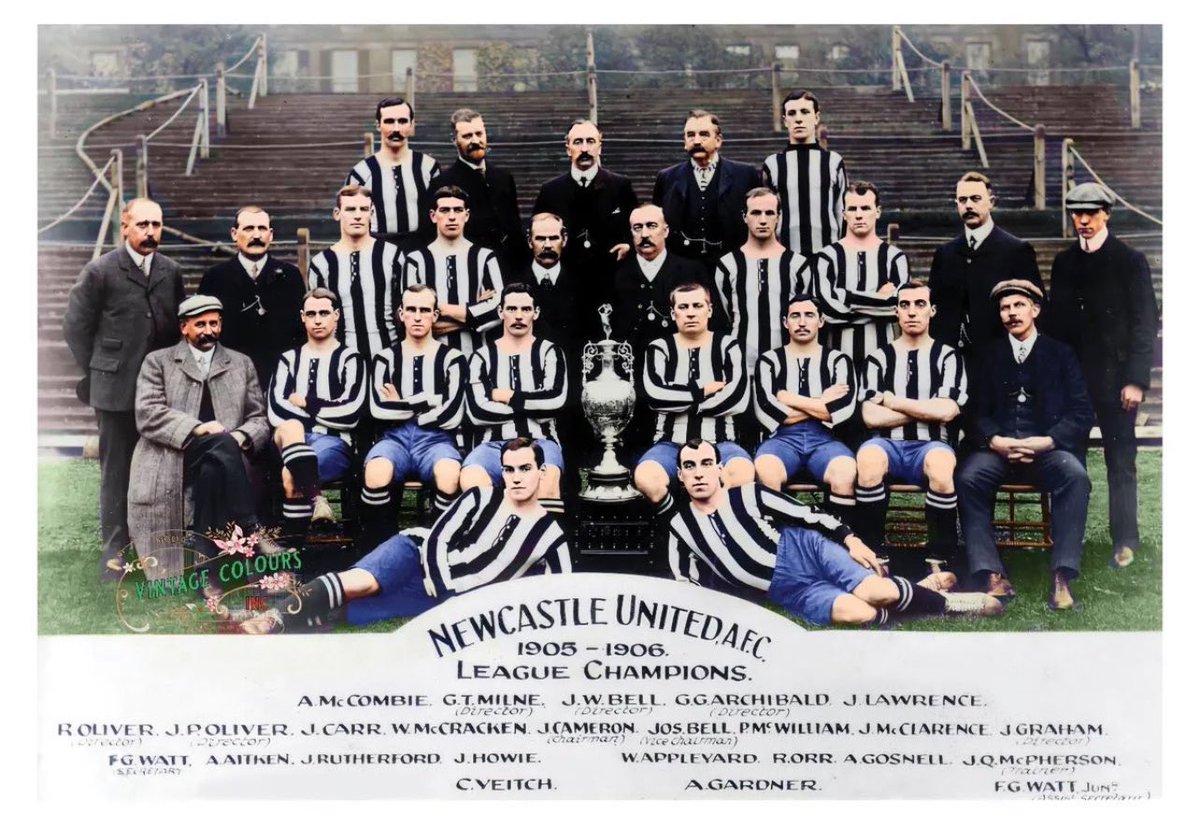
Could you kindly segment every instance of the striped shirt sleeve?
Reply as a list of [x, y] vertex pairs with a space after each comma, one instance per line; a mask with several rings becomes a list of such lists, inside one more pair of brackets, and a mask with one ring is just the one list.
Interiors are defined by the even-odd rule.
[[833, 247], [823, 249], [816, 257], [814, 277], [823, 315], [828, 324], [840, 324], [849, 322], [855, 312], [846, 300], [846, 291], [837, 285], [837, 265]]
[[820, 512], [809, 506], [798, 501], [787, 495], [758, 484], [754, 484], [745, 487], [753, 489], [756, 503], [768, 519], [778, 527], [799, 527], [815, 531], [840, 544], [852, 533], [851, 529], [834, 516]]
[[742, 353], [737, 344], [731, 336], [721, 338], [724, 381], [724, 387], [702, 400], [697, 407], [699, 414], [709, 416], [729, 416], [745, 411], [749, 403], [749, 393]]
[[472, 354], [469, 364], [469, 383], [466, 395], [466, 413], [473, 425], [486, 426], [500, 425], [513, 419], [514, 411], [512, 405], [494, 401], [491, 397], [491, 391], [495, 386], [491, 374], [488, 369], [486, 356], [494, 346], [486, 346]]
[[431, 596], [437, 597], [444, 596], [451, 582], [450, 553], [464, 545], [459, 540], [465, 531], [469, 530], [482, 504], [482, 491], [478, 488], [474, 488], [459, 496], [435, 523], [421, 551], [422, 563], [426, 578], [426, 591]]
[[668, 553], [668, 559], [671, 571], [677, 581], [689, 582], [693, 584], [699, 584], [700, 575], [696, 558], [691, 549], [672, 527], [669, 534]]
[[480, 280], [481, 291], [491, 290], [493, 294], [489, 299], [476, 301], [467, 306], [467, 318], [466, 325], [477, 332], [482, 334], [500, 325], [501, 321], [498, 310], [500, 306], [504, 283], [496, 256], [489, 250], [482, 250], [480, 263], [482, 274]]
[[573, 570], [568, 543], [561, 533], [555, 544], [551, 545], [548, 552], [541, 561], [545, 574], [571, 574]]
[[340, 394], [327, 400], [310, 397], [306, 401], [316, 420], [320, 425], [341, 430], [350, 430], [356, 427], [365, 400], [367, 388], [366, 368], [362, 358], [357, 352], [343, 347], [343, 353], [340, 358], [339, 373], [342, 389]]
[[777, 400], [775, 395], [778, 390], [776, 386], [777, 374], [775, 367], [777, 361], [774, 354], [761, 355], [756, 363], [755, 394], [754, 404], [756, 416], [769, 435], [775, 432], [791, 414], [790, 409]]
[[428, 408], [422, 396], [408, 397], [399, 394], [399, 400], [389, 400], [383, 397], [381, 390], [384, 386], [395, 382], [395, 362], [393, 350], [387, 349], [375, 355], [372, 361], [369, 404], [371, 416], [377, 419], [402, 422], [410, 418], [413, 413]]
[[291, 364], [294, 351], [289, 351], [282, 354], [277, 361], [268, 389], [267, 411], [269, 423], [275, 428], [290, 420], [299, 420], [307, 425], [310, 418], [308, 412], [296, 406], [286, 398], [295, 391], [294, 381]]
[[544, 388], [539, 390], [523, 391], [515, 393], [510, 403], [515, 414], [530, 417], [554, 416], [566, 405], [567, 389], [567, 365], [562, 350], [549, 341], [541, 341], [541, 356]]
[[872, 353], [866, 360], [860, 373], [861, 385], [859, 392], [859, 402], [865, 402], [870, 400], [877, 394], [884, 390], [882, 386], [885, 364], [884, 356], [885, 348], [881, 348]]
[[690, 410], [704, 398], [702, 390], [687, 383], [678, 383], [669, 379], [667, 373], [668, 355], [666, 345], [670, 341], [659, 338], [652, 342], [647, 348], [643, 365], [643, 385], [649, 407], [657, 411], [672, 413], [682, 413]]
[[965, 406], [968, 398], [966, 373], [961, 357], [957, 351], [947, 346], [943, 346], [944, 352], [939, 362], [940, 386], [933, 397], [950, 399], [956, 402], [960, 407]]
[[848, 392], [841, 397], [826, 403], [826, 407], [831, 416], [831, 423], [835, 426], [844, 422], [852, 416], [857, 402], [857, 384], [852, 359], [844, 353], [834, 350], [829, 350], [830, 366], [832, 374], [832, 384], [848, 385]]
[[466, 370], [466, 358], [457, 349], [447, 348], [445, 359], [445, 371], [446, 395], [424, 394], [424, 403], [428, 408], [419, 415], [418, 424], [425, 427], [435, 427], [450, 431], [456, 430], [462, 423], [465, 407], [464, 383]]

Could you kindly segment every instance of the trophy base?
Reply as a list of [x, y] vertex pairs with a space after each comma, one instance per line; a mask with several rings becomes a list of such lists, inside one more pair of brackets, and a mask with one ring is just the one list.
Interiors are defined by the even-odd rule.
[[576, 528], [574, 532], [574, 553], [581, 560], [581, 569], [605, 572], [625, 572], [649, 575], [656, 574], [659, 560], [654, 547], [652, 509], [640, 495], [637, 500], [629, 502], [590, 501], [581, 497], [578, 503]]
[[641, 498], [642, 494], [631, 485], [630, 474], [626, 468], [614, 473], [600, 473], [594, 470], [588, 472], [587, 480], [588, 486], [579, 493], [580, 499], [592, 502], [613, 503], [629, 502]]

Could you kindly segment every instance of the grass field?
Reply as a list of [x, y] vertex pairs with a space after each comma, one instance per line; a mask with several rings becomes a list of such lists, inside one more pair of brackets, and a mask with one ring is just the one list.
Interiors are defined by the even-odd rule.
[[[991, 619], [930, 619], [907, 622], [896, 628], [908, 631], [1025, 632], [1050, 631], [1161, 630], [1162, 621], [1161, 586], [1162, 538], [1161, 449], [1139, 451], [1142, 548], [1132, 566], [1120, 572], [1107, 568], [1111, 547], [1107, 522], [1107, 491], [1101, 454], [1097, 450], [1089, 454], [1089, 471], [1093, 484], [1082, 575], [1073, 585], [1078, 605], [1075, 610], [1053, 613], [1044, 606], [1049, 583], [1048, 552], [1022, 549], [1001, 552], [1019, 594], [1003, 616]], [[38, 628], [41, 635], [129, 633], [116, 614], [115, 586], [98, 582], [97, 574], [100, 549], [96, 514], [99, 473], [97, 462], [70, 460], [38, 463]], [[187, 621], [156, 620], [154, 632], [188, 632], [195, 629]], [[376, 632], [394, 629], [394, 621], [363, 628], [337, 627], [344, 632]], [[180, 597], [161, 603], [160, 610], [179, 608]]]

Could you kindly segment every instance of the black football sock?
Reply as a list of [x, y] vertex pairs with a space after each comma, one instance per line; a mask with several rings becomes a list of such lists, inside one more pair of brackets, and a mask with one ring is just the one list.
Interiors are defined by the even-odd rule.
[[313, 504], [308, 498], [288, 498], [284, 500], [283, 509], [282, 533], [287, 545], [297, 547], [302, 545], [309, 530], [313, 508]]
[[364, 485], [360, 494], [362, 510], [362, 543], [368, 547], [374, 547], [390, 537], [395, 531], [395, 517], [390, 499], [391, 494], [390, 487], [370, 488]]
[[294, 443], [284, 447], [281, 453], [283, 464], [290, 474], [297, 492], [307, 497], [313, 497], [319, 490], [319, 477], [317, 456], [314, 450], [308, 445], [304, 443]]
[[440, 490], [435, 489], [433, 501], [433, 506], [436, 514], [440, 516], [451, 506], [458, 495], [457, 493], [445, 493]]
[[854, 495], [846, 496], [840, 495], [829, 492], [826, 496], [824, 504], [824, 511], [852, 527], [855, 521], [856, 501]]
[[944, 613], [946, 601], [941, 593], [927, 588], [901, 577], [891, 577], [890, 579], [897, 587], [900, 597], [894, 604], [889, 606], [896, 615], [932, 615]]
[[289, 594], [276, 603], [275, 609], [284, 626], [284, 631], [320, 626], [327, 622], [331, 611], [344, 605], [346, 601], [344, 589], [339, 576], [334, 571], [322, 575], [303, 585], [297, 592], [298, 599]]
[[954, 492], [943, 494], [930, 490], [926, 492], [925, 513], [928, 532], [928, 548], [932, 556], [945, 560], [954, 558], [957, 546], [957, 496]]
[[862, 539], [867, 546], [876, 549], [882, 546], [884, 538], [884, 531], [888, 501], [888, 491], [886, 485], [882, 484], [869, 488], [856, 484], [856, 508], [854, 516], [858, 524], [849, 525]]

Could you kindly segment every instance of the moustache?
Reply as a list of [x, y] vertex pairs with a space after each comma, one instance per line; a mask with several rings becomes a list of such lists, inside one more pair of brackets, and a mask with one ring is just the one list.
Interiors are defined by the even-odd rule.
[[638, 243], [638, 247], [649, 247], [654, 246], [654, 242], [647, 237], [641, 239]]
[[701, 145], [694, 145], [688, 149], [689, 153], [694, 155], [701, 154], [707, 154], [707, 150]]
[[405, 138], [403, 134], [397, 133], [392, 133], [387, 136], [389, 141], [403, 141]]
[[552, 249], [546, 248], [548, 249], [544, 249], [538, 253], [538, 258], [545, 258], [556, 259], [559, 257], [559, 253]]
[[973, 210], [965, 210], [961, 216], [964, 221], [970, 217], [975, 217], [979, 215]]
[[486, 146], [481, 144], [476, 143], [472, 143], [467, 146], [468, 152], [473, 152], [487, 149]]
[[154, 238], [148, 236], [141, 241], [141, 246], [151, 248], [151, 249], [159, 247], [159, 242]]
[[265, 242], [261, 239], [257, 238], [252, 238], [249, 243], [249, 246], [253, 247], [258, 246], [266, 246]]

